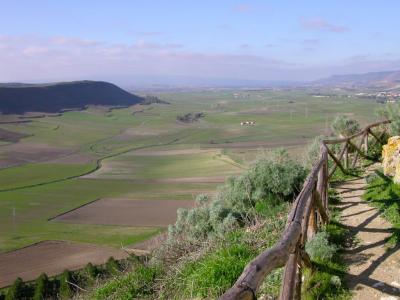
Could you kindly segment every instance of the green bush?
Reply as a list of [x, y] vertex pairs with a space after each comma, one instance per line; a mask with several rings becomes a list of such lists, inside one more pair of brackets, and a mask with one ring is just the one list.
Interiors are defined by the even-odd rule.
[[400, 106], [397, 104], [389, 104], [384, 108], [386, 109], [378, 111], [378, 114], [382, 116], [383, 118], [392, 120], [390, 121], [392, 122], [388, 125], [389, 131], [392, 137], [393, 136], [400, 135]]
[[37, 279], [35, 285], [34, 295], [33, 298], [35, 300], [40, 300], [45, 299], [49, 292], [48, 290], [49, 288], [49, 280], [46, 274], [44, 273], [42, 273]]
[[59, 281], [60, 281], [59, 292], [59, 297], [62, 299], [70, 299], [73, 295], [73, 290], [71, 287], [69, 282], [72, 282], [72, 275], [70, 271], [69, 270], [65, 270], [61, 275]]
[[117, 274], [120, 272], [118, 263], [117, 262], [113, 257], [110, 257], [107, 261], [105, 266], [107, 273], [112, 275]]
[[99, 271], [95, 265], [94, 267], [92, 263], [89, 263], [85, 266], [84, 271], [85, 273], [88, 278], [92, 280], [96, 279], [97, 275], [98, 275]]
[[360, 126], [357, 120], [348, 118], [349, 117], [342, 115], [338, 115], [334, 120], [331, 126], [336, 135], [348, 137], [356, 133], [360, 130]]
[[292, 200], [293, 197], [301, 188], [307, 173], [304, 167], [296, 161], [290, 159], [288, 153], [284, 150], [278, 150], [269, 157], [268, 156], [259, 160], [249, 171], [250, 179], [253, 185], [252, 195], [256, 196], [255, 200], [267, 197], [277, 197], [283, 200]]
[[305, 248], [306, 251], [309, 255], [312, 260], [320, 263], [324, 263], [330, 261], [337, 250], [337, 246], [329, 243], [328, 232], [322, 231], [317, 233], [311, 240], [306, 243]]
[[318, 135], [320, 136], [315, 137], [313, 141], [307, 148], [305, 157], [304, 162], [304, 166], [305, 164], [306, 168], [311, 169], [314, 164], [319, 160], [321, 151], [320, 150], [322, 140], [326, 139], [328, 138], [322, 135]]
[[14, 282], [13, 284], [8, 290], [5, 297], [5, 300], [14, 300], [23, 299], [25, 286], [22, 279], [18, 277]]

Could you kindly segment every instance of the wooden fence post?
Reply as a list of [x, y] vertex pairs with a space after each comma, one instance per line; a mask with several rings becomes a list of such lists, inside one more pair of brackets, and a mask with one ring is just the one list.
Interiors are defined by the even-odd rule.
[[369, 152], [368, 151], [368, 141], [369, 129], [367, 129], [365, 133], [364, 141], [365, 153]]
[[279, 300], [293, 300], [295, 296], [296, 288], [296, 284], [298, 265], [298, 252], [296, 248], [296, 251], [293, 253], [289, 255], [289, 258], [286, 264], [283, 276], [281, 292], [280, 295]]
[[360, 140], [358, 147], [357, 146], [353, 144], [353, 147], [354, 145], [356, 151], [352, 164], [352, 168], [355, 168], [357, 161], [360, 149], [364, 148], [363, 147], [363, 145], [365, 141], [365, 137], [366, 133], [364, 131], [363, 133]]
[[323, 185], [322, 183], [323, 189], [323, 193], [319, 195], [321, 195], [325, 210], [328, 212], [329, 206], [329, 193], [328, 195], [329, 190], [329, 186], [328, 175], [329, 177], [328, 168], [328, 157], [327, 153], [324, 153], [325, 158], [325, 162], [323, 166], [324, 171], [323, 172]]
[[312, 197], [313, 197], [310, 215], [309, 220], [307, 227], [307, 240], [308, 240], [312, 239], [315, 235], [317, 230], [318, 223], [315, 203], [315, 193], [313, 193]]
[[299, 300], [301, 299], [302, 280], [302, 269], [301, 258], [299, 254], [297, 256], [297, 269], [296, 286], [294, 299]]
[[326, 153], [326, 151], [323, 145], [321, 145], [320, 150], [321, 155], [324, 162], [320, 170], [319, 170], [317, 182], [317, 190], [320, 195], [321, 195], [321, 199], [323, 203], [325, 210], [327, 207], [327, 203], [326, 194], [327, 186], [326, 188], [327, 183], [328, 169]]

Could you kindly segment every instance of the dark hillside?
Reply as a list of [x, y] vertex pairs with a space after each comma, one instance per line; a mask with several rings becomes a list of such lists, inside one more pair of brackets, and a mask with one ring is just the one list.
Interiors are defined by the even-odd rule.
[[132, 105], [144, 101], [141, 97], [131, 94], [111, 83], [96, 81], [79, 81], [73, 82], [33, 85], [35, 84], [0, 84], [0, 111], [4, 114], [21, 114], [27, 112], [43, 112], [52, 113], [61, 111], [67, 109], [82, 109], [89, 105], [126, 106]]

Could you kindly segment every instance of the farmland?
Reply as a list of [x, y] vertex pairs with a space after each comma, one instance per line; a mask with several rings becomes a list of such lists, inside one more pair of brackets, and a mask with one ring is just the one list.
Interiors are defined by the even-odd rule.
[[[337, 114], [349, 114], [364, 124], [375, 120], [374, 111], [379, 105], [372, 101], [350, 99], [343, 97], [315, 98], [302, 91], [291, 92], [257, 91], [206, 91], [200, 92], [158, 93], [157, 97], [171, 104], [136, 105], [128, 108], [110, 110], [103, 107], [91, 107], [86, 110], [66, 112], [60, 115], [49, 115], [38, 118], [25, 118], [20, 122], [20, 116], [5, 116], [0, 128], [8, 136], [0, 144], [0, 239], [0, 252], [12, 251], [39, 242], [57, 240], [118, 248], [143, 241], [161, 232], [174, 217], [170, 210], [164, 216], [163, 203], [174, 210], [181, 204], [187, 208], [196, 195], [203, 193], [213, 194], [226, 177], [241, 173], [259, 153], [261, 148], [287, 147], [293, 155], [300, 157], [304, 148], [316, 135], [329, 133], [329, 125]], [[189, 123], [177, 121], [177, 115], [204, 112], [204, 117]], [[241, 126], [240, 121], [255, 121], [255, 126]], [[107, 205], [113, 201], [118, 205], [107, 211]], [[118, 219], [119, 214], [123, 215], [123, 221]]]

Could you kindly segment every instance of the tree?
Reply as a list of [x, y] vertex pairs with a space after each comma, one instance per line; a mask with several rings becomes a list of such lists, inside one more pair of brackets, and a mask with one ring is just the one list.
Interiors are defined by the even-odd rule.
[[349, 117], [342, 115], [338, 115], [335, 119], [332, 124], [332, 129], [335, 133], [336, 134], [342, 137], [348, 137], [356, 133], [360, 130], [360, 126], [357, 120], [353, 119], [350, 119]]
[[36, 285], [34, 293], [33, 300], [41, 300], [46, 298], [49, 282], [47, 275], [44, 273], [42, 273], [38, 278], [36, 281]]
[[72, 298], [73, 292], [73, 290], [72, 290], [69, 282], [71, 282], [72, 278], [71, 272], [68, 270], [66, 270], [61, 274], [60, 279], [60, 284], [59, 293], [60, 299], [68, 299]]
[[14, 282], [13, 284], [8, 290], [5, 297], [5, 300], [12, 300], [21, 299], [23, 298], [24, 290], [24, 284], [21, 278], [19, 276]]

